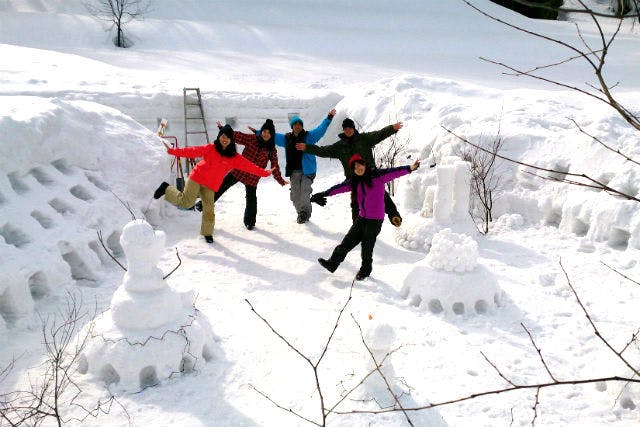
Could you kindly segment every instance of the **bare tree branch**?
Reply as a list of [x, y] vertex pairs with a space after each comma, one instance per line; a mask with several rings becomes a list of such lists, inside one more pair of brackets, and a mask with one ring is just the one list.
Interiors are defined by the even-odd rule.
[[601, 265], [602, 263], [603, 265], [611, 270], [629, 281], [638, 285], [640, 285], [640, 282], [637, 281], [632, 279], [629, 277], [623, 274], [614, 268], [610, 266], [604, 262], [601, 261]]
[[[326, 409], [324, 397], [320, 383], [319, 366], [323, 359], [338, 327], [341, 318], [352, 298], [353, 289], [355, 281], [355, 277], [352, 281], [348, 298], [339, 313], [333, 328], [324, 346], [321, 354], [315, 364], [310, 357], [305, 355], [286, 339], [283, 335], [276, 331], [274, 327], [264, 317], [258, 313], [250, 302], [246, 298], [245, 300], [254, 314], [263, 321], [272, 332], [292, 350], [306, 362], [312, 368], [314, 376], [315, 384], [319, 397], [319, 402], [322, 421], [321, 423], [312, 422], [316, 425], [325, 426], [327, 417], [329, 413]], [[289, 412], [294, 412], [293, 410], [284, 408], [280, 405], [276, 406]], [[300, 414], [295, 414], [303, 419], [308, 419]], [[272, 399], [268, 399], [271, 401], [275, 404]]]
[[573, 122], [580, 132], [591, 138], [598, 143], [608, 150], [622, 157], [627, 161], [634, 163], [636, 165], [640, 166], [640, 163], [629, 156], [620, 151], [620, 149], [615, 149], [598, 138], [590, 134], [583, 129], [573, 118], [569, 118], [570, 121]]
[[176, 247], [176, 255], [179, 261], [176, 267], [172, 269], [169, 273], [163, 276], [163, 280], [167, 278], [177, 270], [181, 265], [182, 261], [179, 255], [178, 249]]
[[[453, 404], [471, 400], [479, 397], [502, 394], [517, 391], [533, 389], [570, 385], [592, 384], [602, 382], [625, 382], [640, 383], [640, 379], [631, 378], [616, 376], [603, 377], [584, 379], [551, 382], [531, 384], [517, 385], [509, 387], [479, 392], [462, 397], [415, 407], [405, 407], [404, 411], [419, 411]], [[369, 410], [334, 411], [334, 413], [343, 415], [363, 413], [376, 414], [395, 412], [400, 410], [396, 408], [388, 408], [390, 409]]]
[[375, 356], [370, 348], [366, 342], [361, 326], [352, 314], [351, 316], [357, 327], [360, 333], [361, 340], [373, 362], [377, 372], [383, 380], [390, 394], [393, 398], [399, 408], [403, 413], [409, 425], [414, 426], [414, 425], [406, 411], [405, 411], [403, 406], [399, 400], [397, 395], [393, 392], [392, 387], [388, 380], [380, 368], [383, 365], [377, 361]]
[[127, 270], [115, 257], [107, 248], [104, 242], [102, 235], [101, 230], [98, 230], [97, 233], [98, 239], [101, 245], [105, 251], [111, 258], [113, 260], [125, 271], [127, 271]]
[[525, 325], [521, 322], [520, 324], [526, 332], [529, 337], [532, 344], [536, 350], [538, 354], [540, 360], [548, 374], [552, 380], [557, 382], [557, 380], [551, 372], [542, 354], [540, 349], [535, 342], [530, 332]]
[[586, 317], [593, 330], [595, 335], [604, 343], [607, 348], [616, 355], [619, 360], [633, 372], [637, 377], [640, 373], [622, 354], [624, 350], [620, 351], [615, 350], [609, 342], [604, 338], [595, 324], [592, 319], [581, 300], [577, 292], [573, 286], [569, 277], [562, 263], [562, 261], [560, 258], [559, 263], [560, 267], [564, 274], [568, 285], [573, 293], [579, 305]]
[[314, 425], [322, 427], [325, 424], [320, 424], [310, 419], [305, 417], [289, 408], [287, 408], [274, 401], [271, 397], [257, 388], [251, 384], [248, 385], [259, 394], [272, 403], [276, 407], [285, 411]]
[[[593, 184], [584, 183], [577, 181], [568, 180], [565, 178], [560, 179], [553, 177], [540, 177], [544, 179], [548, 179], [573, 185], [586, 186], [602, 190], [629, 200], [640, 202], [640, 200], [634, 196], [615, 189], [585, 174], [580, 174], [541, 167], [513, 159], [496, 153], [495, 157], [523, 166], [533, 169], [550, 173], [555, 174], [573, 177], [585, 180]], [[492, 154], [491, 151], [471, 142], [467, 139], [458, 135], [451, 130], [443, 126], [440, 126], [446, 131], [462, 141], [486, 153]]]
[[492, 366], [497, 373], [502, 378], [508, 383], [516, 388], [516, 384], [503, 374], [499, 368], [481, 351], [480, 353], [490, 366]]
[[[496, 17], [482, 10], [467, 0], [461, 0], [483, 16], [515, 30], [560, 46], [571, 51], [571, 56], [566, 60], [553, 64], [538, 67], [528, 71], [519, 69], [510, 65], [484, 58], [482, 60], [498, 65], [511, 71], [520, 76], [525, 76], [584, 94], [607, 104], [617, 111], [620, 116], [635, 129], [640, 130], [640, 117], [618, 102], [611, 92], [612, 85], [608, 84], [603, 74], [606, 61], [606, 57], [611, 46], [622, 28], [623, 19], [618, 19], [617, 27], [611, 34], [606, 35], [598, 19], [601, 15], [587, 7], [582, 0], [578, 0], [583, 10], [565, 10], [569, 12], [589, 14], [599, 35], [601, 45], [599, 49], [593, 49], [586, 41], [577, 25], [578, 36], [586, 49], [582, 49], [564, 41], [545, 34], [527, 29], [519, 25], [513, 24]], [[581, 57], [594, 72], [599, 87], [595, 89], [594, 85], [588, 85], [596, 90], [596, 93], [550, 78], [535, 74], [536, 71], [568, 62]]]

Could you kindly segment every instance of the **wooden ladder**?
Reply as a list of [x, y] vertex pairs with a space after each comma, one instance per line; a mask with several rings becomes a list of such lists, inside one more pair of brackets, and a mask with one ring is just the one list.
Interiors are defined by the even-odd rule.
[[[184, 119], [185, 139], [185, 147], [191, 146], [204, 145], [210, 142], [209, 138], [202, 104], [201, 92], [199, 88], [183, 88]], [[195, 159], [188, 159], [187, 164], [187, 174], [195, 164]]]

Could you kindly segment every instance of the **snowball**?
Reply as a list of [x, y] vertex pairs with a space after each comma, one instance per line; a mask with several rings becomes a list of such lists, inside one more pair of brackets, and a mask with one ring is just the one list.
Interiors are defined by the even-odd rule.
[[462, 272], [473, 270], [477, 266], [478, 250], [477, 243], [469, 236], [452, 232], [449, 228], [445, 228], [434, 235], [429, 253], [427, 256], [427, 262], [435, 269], [440, 270]]

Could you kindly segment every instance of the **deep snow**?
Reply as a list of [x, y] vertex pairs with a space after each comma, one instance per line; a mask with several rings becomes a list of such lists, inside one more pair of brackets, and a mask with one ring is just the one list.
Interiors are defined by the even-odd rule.
[[[640, 185], [636, 168], [585, 137], [568, 119], [637, 159], [639, 136], [609, 108], [583, 96], [525, 79], [502, 76], [500, 69], [477, 58], [483, 56], [530, 66], [558, 60], [560, 52], [480, 16], [461, 1], [441, 2], [299, 1], [182, 1], [179, 7], [160, 1], [145, 19], [128, 26], [135, 46], [124, 51], [113, 47], [106, 32], [84, 10], [79, 2], [8, 0], [0, 2], [0, 166], [0, 367], [18, 356], [15, 368], [1, 389], [23, 388], [43, 357], [38, 314], [49, 315], [64, 304], [65, 291], [74, 290], [105, 311], [124, 274], [102, 250], [96, 232], [101, 231], [108, 248], [124, 261], [118, 238], [131, 216], [116, 196], [168, 237], [158, 267], [167, 273], [176, 265], [176, 247], [183, 264], [166, 282], [179, 292], [195, 291], [197, 308], [208, 318], [215, 335], [214, 358], [195, 373], [173, 377], [141, 392], [117, 394], [134, 425], [243, 426], [308, 425], [257, 394], [256, 387], [284, 406], [318, 421], [319, 403], [310, 369], [252, 313], [246, 299], [290, 342], [315, 361], [321, 353], [359, 265], [359, 250], [354, 250], [333, 276], [315, 262], [330, 253], [350, 226], [349, 196], [334, 196], [325, 207], [315, 206], [310, 224], [298, 225], [286, 190], [267, 177], [258, 186], [258, 222], [253, 232], [243, 227], [244, 191], [238, 184], [216, 203], [215, 245], [209, 246], [197, 235], [201, 216], [151, 199], [152, 190], [169, 175], [169, 159], [154, 132], [159, 117], [169, 117], [169, 133], [183, 140], [182, 87], [201, 87], [208, 125], [233, 116], [240, 131], [273, 118], [278, 132], [287, 132], [287, 114], [299, 112], [309, 130], [334, 106], [339, 112], [320, 144], [334, 143], [345, 115], [354, 118], [364, 132], [401, 120], [406, 124], [397, 137], [408, 144], [406, 156], [435, 160], [439, 165], [465, 147], [441, 126], [475, 141], [490, 141], [500, 128], [506, 154], [531, 163], [589, 173], [637, 195]], [[521, 323], [528, 327], [558, 380], [630, 374], [593, 334], [559, 267], [560, 259], [601, 332], [618, 350], [626, 344], [639, 325], [637, 286], [605, 267], [603, 262], [632, 278], [639, 278], [640, 218], [636, 205], [599, 192], [538, 180], [509, 164], [501, 164], [502, 186], [490, 235], [469, 234], [477, 243], [477, 275], [460, 276], [464, 285], [493, 286], [505, 295], [500, 305], [483, 314], [432, 313], [424, 296], [444, 285], [441, 301], [471, 298], [465, 291], [446, 292], [447, 273], [433, 272], [424, 243], [432, 234], [428, 217], [438, 168], [424, 168], [397, 181], [396, 201], [405, 219], [400, 230], [385, 222], [374, 253], [373, 277], [354, 286], [353, 297], [321, 365], [322, 389], [329, 404], [337, 401], [343, 388], [358, 382], [370, 367], [354, 318], [377, 351], [402, 346], [389, 360], [395, 390], [406, 392], [403, 406], [421, 406], [507, 385], [481, 355], [481, 351], [514, 382], [533, 383], [549, 379]], [[547, 388], [540, 393], [536, 425], [637, 425], [638, 389], [611, 383]], [[487, 397], [409, 414], [415, 425], [531, 425], [534, 390]], [[619, 97], [634, 109], [640, 72], [637, 29], [625, 28], [612, 50], [606, 69]], [[485, 1], [473, 2], [496, 15], [576, 41], [571, 22], [533, 22]], [[375, 415], [329, 415], [328, 426], [408, 425], [402, 413]], [[343, 180], [339, 163], [318, 158], [317, 192]], [[592, 72], [574, 62], [552, 72], [579, 85], [592, 81]], [[124, 412], [114, 407], [109, 413], [81, 425], [128, 425]], [[91, 376], [77, 376], [88, 401], [106, 393], [102, 384]], [[381, 387], [374, 382], [358, 390], [353, 399], [366, 399]], [[348, 401], [341, 409], [378, 408], [374, 402]], [[637, 365], [639, 348], [634, 343], [628, 357]]]

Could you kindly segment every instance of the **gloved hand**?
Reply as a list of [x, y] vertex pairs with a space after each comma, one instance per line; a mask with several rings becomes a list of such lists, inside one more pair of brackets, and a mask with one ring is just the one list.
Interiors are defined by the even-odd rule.
[[321, 206], [325, 206], [327, 202], [327, 200], [326, 193], [322, 192], [320, 193], [316, 193], [311, 196], [310, 201], [317, 204]]

